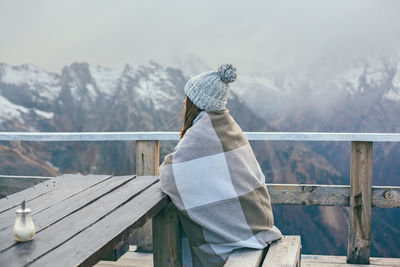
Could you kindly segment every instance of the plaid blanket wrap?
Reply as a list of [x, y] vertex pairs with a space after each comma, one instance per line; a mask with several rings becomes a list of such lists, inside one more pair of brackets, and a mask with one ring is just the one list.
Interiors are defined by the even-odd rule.
[[184, 233], [187, 237], [190, 246], [189, 255], [189, 263], [185, 261], [185, 266], [223, 266], [231, 252], [235, 249], [244, 247], [259, 249], [266, 247], [269, 243], [282, 237], [281, 232], [274, 225], [270, 197], [264, 184], [265, 178], [248, 141], [241, 129], [230, 115], [228, 109], [220, 111], [201, 112], [175, 148], [173, 153], [167, 155], [159, 168], [162, 191], [169, 195], [172, 201], [178, 210]]

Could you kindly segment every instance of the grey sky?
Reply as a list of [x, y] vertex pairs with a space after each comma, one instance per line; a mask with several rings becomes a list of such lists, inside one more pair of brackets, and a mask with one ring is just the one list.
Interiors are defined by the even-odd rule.
[[211, 67], [215, 67], [224, 62], [234, 63], [242, 72], [287, 71], [299, 69], [307, 72], [316, 68], [339, 68], [354, 59], [370, 55], [386, 55], [400, 49], [400, 1], [392, 0], [334, 0], [328, 1], [314, 0], [272, 1], [206, 0], [198, 1], [170, 0], [166, 1], [78, 0], [59, 1], [55, 0], [0, 0], [0, 62], [12, 64], [32, 63], [59, 73], [62, 67], [75, 61], [82, 61], [122, 69], [126, 63], [145, 64], [152, 59], [164, 65], [180, 67], [180, 62], [193, 55], [202, 60]]

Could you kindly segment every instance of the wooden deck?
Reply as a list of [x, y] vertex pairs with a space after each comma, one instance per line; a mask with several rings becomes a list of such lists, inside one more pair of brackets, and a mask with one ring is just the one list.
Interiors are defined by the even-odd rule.
[[370, 264], [346, 264], [346, 256], [336, 256], [314, 255], [302, 255], [301, 264], [302, 267], [389, 267], [400, 266], [400, 258], [384, 258], [370, 257]]
[[[304, 267], [389, 267], [400, 266], [400, 258], [382, 258], [370, 257], [370, 265], [358, 264], [346, 264], [346, 256], [336, 256], [314, 255], [301, 255], [301, 266]], [[130, 246], [130, 250], [125, 254], [116, 262], [108, 261], [101, 261], [94, 267], [128, 267], [126, 266], [135, 267], [153, 267], [153, 258], [152, 253], [142, 253], [136, 252], [136, 246]]]

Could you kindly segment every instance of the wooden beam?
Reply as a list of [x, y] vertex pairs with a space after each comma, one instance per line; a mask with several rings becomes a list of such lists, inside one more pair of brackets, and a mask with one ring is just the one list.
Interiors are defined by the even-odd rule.
[[[159, 141], [149, 140], [151, 141], [136, 141], [136, 175], [140, 176], [151, 175], [158, 175], [159, 157]], [[144, 226], [137, 231], [137, 252], [153, 252], [152, 241], [152, 223], [150, 219]]]
[[400, 208], [400, 187], [398, 186], [394, 187], [394, 186], [390, 187], [384, 186], [373, 186], [372, 189], [372, 207], [389, 208]]
[[[271, 198], [271, 203], [277, 205], [296, 205], [319, 206], [349, 206], [350, 192], [350, 186], [346, 185], [326, 185], [304, 184], [268, 184], [266, 185]], [[400, 208], [400, 186], [372, 186], [372, 207], [385, 208]]]
[[159, 157], [159, 141], [136, 141], [136, 175], [139, 176], [158, 175]]
[[266, 256], [262, 265], [264, 267], [276, 266], [295, 267], [300, 267], [301, 247], [301, 240], [300, 236], [283, 236], [281, 240], [275, 241], [271, 244], [269, 248]]
[[153, 258], [154, 266], [169, 267], [178, 267], [182, 266], [182, 257], [181, 236], [179, 219], [177, 211], [175, 207], [171, 203], [155, 216], [153, 218]]
[[264, 249], [251, 249], [247, 248], [239, 249], [235, 250], [229, 257], [224, 266], [225, 267], [241, 267], [245, 266], [250, 267], [259, 267], [260, 264], [263, 258], [264, 250], [267, 251], [268, 247], [263, 250]]
[[350, 187], [342, 185], [326, 185], [292, 184], [267, 184], [267, 188], [270, 195], [272, 204], [299, 205], [307, 205], [330, 206], [349, 206], [349, 195]]
[[370, 251], [371, 211], [372, 180], [373, 150], [373, 142], [351, 142], [350, 185], [350, 196], [349, 219], [348, 249], [347, 252], [347, 263], [354, 264], [369, 264]]

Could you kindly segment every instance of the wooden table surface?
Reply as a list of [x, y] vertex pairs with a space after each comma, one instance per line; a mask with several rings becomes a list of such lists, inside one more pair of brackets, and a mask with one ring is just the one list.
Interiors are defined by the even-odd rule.
[[[168, 204], [169, 200], [160, 190], [160, 184], [156, 176], [122, 176], [98, 175], [64, 174], [17, 193], [11, 195], [0, 200], [0, 266], [92, 266], [115, 249], [125, 244], [130, 236], [151, 217]], [[26, 200], [26, 207], [32, 209], [32, 216], [36, 229], [36, 234], [33, 240], [21, 243], [14, 240], [13, 233], [13, 226], [16, 216], [15, 212], [22, 200]]]

